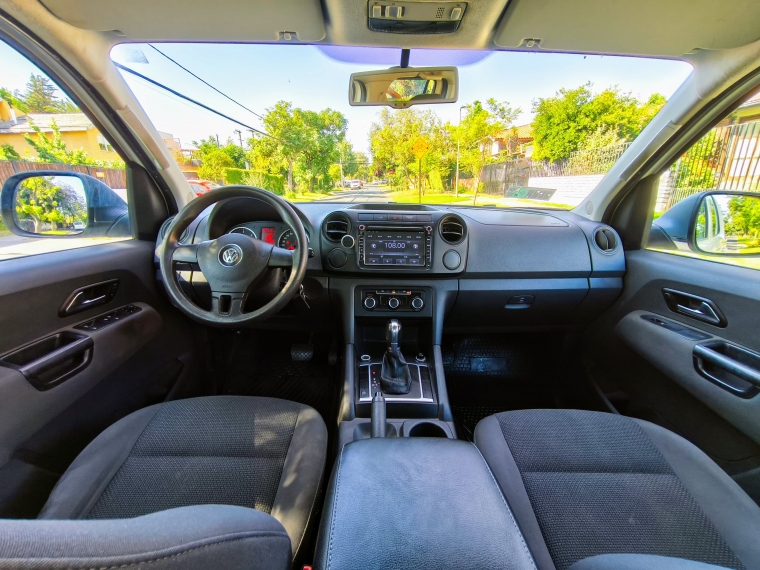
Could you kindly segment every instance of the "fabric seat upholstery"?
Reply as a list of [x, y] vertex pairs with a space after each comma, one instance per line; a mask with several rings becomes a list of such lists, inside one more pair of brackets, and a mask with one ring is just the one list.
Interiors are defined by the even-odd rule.
[[135, 517], [191, 505], [231, 505], [253, 509], [270, 514], [282, 524], [290, 537], [294, 557], [301, 546], [319, 489], [326, 457], [327, 430], [319, 414], [310, 407], [279, 399], [230, 396], [218, 396], [174, 401], [149, 407], [127, 416], [103, 432], [78, 457], [59, 481], [39, 517], [45, 519], [117, 519]]
[[760, 509], [725, 472], [693, 445], [669, 431], [648, 422], [611, 414], [571, 410], [527, 410], [499, 414], [483, 419], [475, 430], [475, 442], [487, 461], [510, 504], [536, 560], [539, 570], [566, 570], [575, 563], [592, 556], [617, 553], [645, 554], [681, 558], [728, 568], [760, 568]]

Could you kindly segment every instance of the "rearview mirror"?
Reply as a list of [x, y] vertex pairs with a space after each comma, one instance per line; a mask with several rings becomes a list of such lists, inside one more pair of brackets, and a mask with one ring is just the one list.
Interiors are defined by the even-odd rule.
[[131, 237], [127, 204], [117, 193], [94, 177], [74, 172], [46, 170], [24, 172], [8, 177], [0, 192], [0, 207], [3, 222], [12, 233], [26, 237]]
[[436, 67], [414, 68], [407, 67], [384, 70], [353, 73], [350, 78], [349, 95], [350, 106], [390, 106], [397, 109], [401, 109], [420, 104], [455, 103], [458, 99], [458, 71], [456, 67]]

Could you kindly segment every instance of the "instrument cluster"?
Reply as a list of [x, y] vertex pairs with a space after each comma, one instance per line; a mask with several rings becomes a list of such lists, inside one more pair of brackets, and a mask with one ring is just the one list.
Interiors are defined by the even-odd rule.
[[[276, 246], [293, 251], [298, 248], [298, 240], [294, 231], [286, 224], [279, 222], [263, 221], [265, 222], [248, 222], [243, 224], [239, 224], [229, 229], [226, 233], [240, 233]], [[307, 239], [309, 239], [309, 235], [307, 231]]]

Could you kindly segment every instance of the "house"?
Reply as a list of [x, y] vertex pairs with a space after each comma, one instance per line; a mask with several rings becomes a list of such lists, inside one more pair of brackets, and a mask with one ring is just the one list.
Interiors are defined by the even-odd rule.
[[59, 114], [41, 113], [32, 113], [26, 114], [10, 106], [8, 102], [0, 99], [0, 145], [10, 144], [22, 158], [36, 156], [36, 152], [25, 139], [25, 135], [34, 135], [32, 124], [39, 128], [47, 136], [52, 136], [52, 124], [55, 123], [60, 131], [62, 140], [68, 150], [83, 149], [94, 159], [108, 161], [119, 160], [118, 155], [108, 141], [100, 133], [84, 113], [63, 113]]
[[531, 158], [533, 148], [532, 124], [526, 124], [509, 128], [499, 135], [492, 144], [491, 153], [494, 157], [502, 156]]

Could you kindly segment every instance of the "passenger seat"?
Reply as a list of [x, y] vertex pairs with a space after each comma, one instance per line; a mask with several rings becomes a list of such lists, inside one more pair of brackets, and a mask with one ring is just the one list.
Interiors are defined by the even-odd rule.
[[[737, 569], [760, 568], [760, 509], [744, 491], [704, 453], [676, 434], [648, 422], [612, 414], [572, 410], [531, 410], [500, 413], [482, 420], [475, 430], [475, 443], [487, 461], [513, 511], [540, 570], [566, 570], [576, 563], [576, 568], [634, 568], [639, 559], [643, 568], [686, 567], [677, 558]], [[672, 558], [639, 557], [604, 557], [613, 554], [654, 555]], [[597, 565], [576, 562], [598, 555]], [[653, 566], [654, 559], [667, 562]]]

